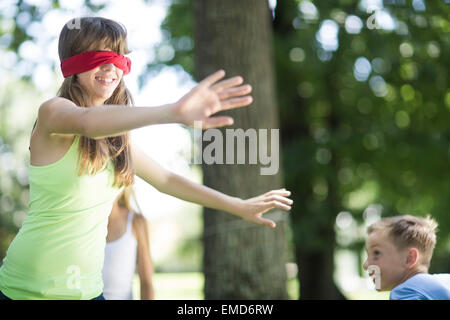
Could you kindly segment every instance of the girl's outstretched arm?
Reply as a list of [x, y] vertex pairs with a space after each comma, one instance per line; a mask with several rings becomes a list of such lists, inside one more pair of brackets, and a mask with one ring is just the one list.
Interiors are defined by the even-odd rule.
[[271, 209], [276, 208], [284, 210], [290, 210], [293, 203], [291, 199], [287, 198], [291, 193], [285, 189], [273, 190], [259, 196], [245, 200], [236, 197], [232, 197], [200, 184], [195, 183], [181, 176], [171, 172], [162, 167], [149, 157], [139, 148], [132, 144], [132, 155], [136, 173], [138, 176], [161, 192], [171, 195], [180, 199], [198, 204], [207, 207], [231, 213], [247, 221], [271, 227], [276, 227], [275, 222], [269, 219], [262, 218], [262, 214]]
[[204, 129], [219, 127], [232, 124], [233, 118], [225, 116], [212, 117], [218, 112], [238, 107], [247, 106], [252, 103], [252, 97], [248, 95], [251, 91], [251, 85], [241, 85], [244, 78], [237, 76], [225, 80], [221, 80], [225, 75], [225, 71], [221, 70], [206, 78], [202, 81], [176, 103], [158, 107], [131, 107], [116, 105], [105, 105], [85, 108], [77, 106], [71, 101], [60, 97], [54, 98], [46, 102], [39, 107], [38, 122], [39, 127], [44, 129], [47, 134], [77, 134], [96, 139], [120, 135], [130, 130], [154, 124], [177, 123], [193, 126], [195, 121], [202, 121]]

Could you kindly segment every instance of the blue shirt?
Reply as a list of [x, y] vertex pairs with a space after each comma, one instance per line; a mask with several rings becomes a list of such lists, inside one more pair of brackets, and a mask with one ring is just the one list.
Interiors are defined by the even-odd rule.
[[450, 274], [430, 274], [420, 273], [422, 274], [417, 274], [410, 278], [393, 289], [390, 294], [390, 299], [393, 300], [450, 300]]

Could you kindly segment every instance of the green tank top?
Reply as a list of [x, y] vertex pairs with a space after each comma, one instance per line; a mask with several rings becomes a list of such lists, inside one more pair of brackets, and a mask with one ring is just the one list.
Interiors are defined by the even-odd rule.
[[113, 164], [110, 160], [98, 174], [77, 176], [78, 146], [79, 136], [75, 136], [71, 146], [64, 156], [55, 163], [44, 166], [29, 165], [29, 177], [30, 191], [29, 210], [25, 221], [8, 249], [0, 271], [0, 290], [10, 299], [92, 299], [101, 294], [103, 289], [102, 271], [107, 230], [108, 217], [112, 208], [112, 204], [120, 189], [112, 186], [114, 178]]

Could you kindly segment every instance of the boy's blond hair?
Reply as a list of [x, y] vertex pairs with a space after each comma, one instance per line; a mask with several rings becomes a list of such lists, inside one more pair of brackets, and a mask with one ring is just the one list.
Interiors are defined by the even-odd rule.
[[385, 232], [388, 237], [399, 250], [402, 250], [411, 247], [418, 249], [422, 257], [420, 263], [428, 269], [429, 268], [433, 252], [436, 242], [436, 235], [438, 223], [428, 215], [424, 218], [417, 217], [409, 215], [405, 215], [401, 216], [397, 216], [384, 218], [367, 227], [367, 233], [370, 234], [376, 231], [380, 231]]

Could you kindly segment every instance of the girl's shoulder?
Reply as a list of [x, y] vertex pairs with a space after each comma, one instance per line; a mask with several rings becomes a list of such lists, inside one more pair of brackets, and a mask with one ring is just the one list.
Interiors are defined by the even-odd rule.
[[70, 100], [62, 97], [57, 96], [47, 100], [40, 105], [38, 111], [37, 120], [34, 127], [43, 127], [41, 126], [47, 127], [51, 123], [53, 119], [53, 115], [59, 111], [66, 108], [60, 108], [65, 106], [70, 107], [76, 107], [76, 104]]
[[41, 105], [39, 112], [40, 112], [31, 133], [29, 144], [30, 158], [30, 164], [33, 166], [46, 166], [55, 163], [64, 156], [72, 144], [75, 138], [75, 134], [54, 134], [56, 133], [49, 134], [43, 128], [41, 108], [52, 108], [56, 107], [61, 103], [66, 103], [71, 100], [59, 97], [55, 97], [48, 100]]

